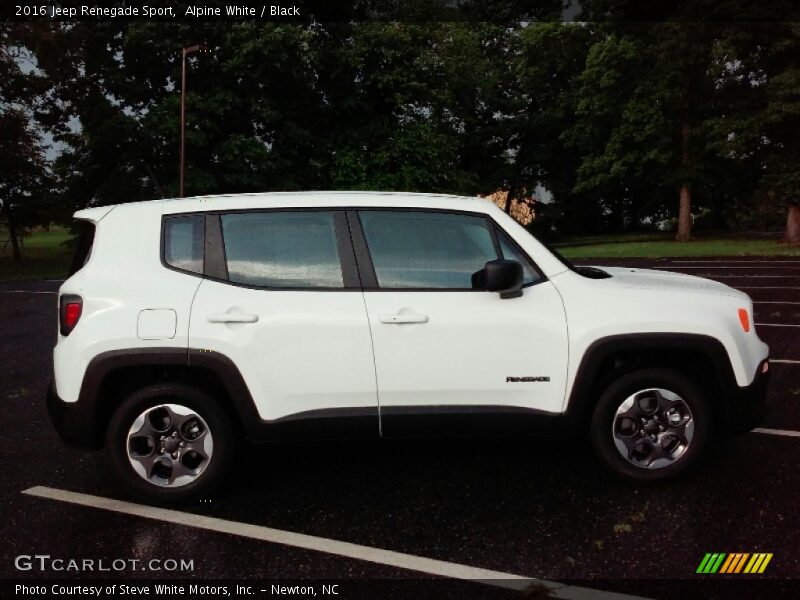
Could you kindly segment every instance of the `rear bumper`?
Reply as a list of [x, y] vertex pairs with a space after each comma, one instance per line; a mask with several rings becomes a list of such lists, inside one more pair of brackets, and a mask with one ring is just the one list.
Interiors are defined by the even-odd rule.
[[46, 400], [49, 417], [61, 439], [68, 445], [94, 449], [100, 446], [94, 430], [94, 415], [87, 411], [80, 402], [64, 402], [57, 394], [53, 381], [48, 387]]
[[753, 382], [748, 386], [736, 388], [728, 400], [729, 407], [726, 431], [731, 434], [738, 434], [747, 432], [758, 426], [766, 416], [768, 409], [766, 401], [769, 379], [769, 362], [767, 358], [758, 365]]

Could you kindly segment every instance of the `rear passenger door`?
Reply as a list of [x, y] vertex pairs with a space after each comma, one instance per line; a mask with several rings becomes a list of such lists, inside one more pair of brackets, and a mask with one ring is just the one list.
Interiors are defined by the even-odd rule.
[[[406, 426], [433, 433], [438, 427], [457, 434], [463, 427], [486, 429], [491, 421], [484, 417], [503, 416], [500, 420], [518, 422], [520, 416], [554, 415], [560, 412], [564, 396], [568, 342], [564, 309], [556, 288], [540, 274], [523, 250], [486, 215], [428, 210], [363, 209], [349, 213], [372, 334], [383, 432], [387, 434], [413, 433]], [[500, 294], [473, 287], [473, 274], [497, 258], [515, 259], [523, 264], [525, 282], [521, 298], [501, 299]]]
[[206, 275], [193, 302], [190, 329], [190, 348], [221, 353], [232, 360], [242, 374], [262, 420], [277, 423], [306, 418], [316, 420], [321, 436], [338, 435], [340, 423], [348, 426], [340, 432], [378, 436], [376, 385], [370, 333], [344, 212], [324, 209], [231, 212], [206, 216]]

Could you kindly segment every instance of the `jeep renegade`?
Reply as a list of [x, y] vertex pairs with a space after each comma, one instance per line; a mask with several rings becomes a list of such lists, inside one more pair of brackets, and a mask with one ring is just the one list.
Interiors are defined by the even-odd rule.
[[750, 430], [762, 417], [768, 371], [768, 349], [754, 330], [752, 301], [747, 295], [720, 283], [692, 276], [644, 269], [575, 267], [547, 248], [514, 220], [487, 200], [430, 194], [338, 192], [233, 195], [143, 202], [83, 209], [74, 215], [84, 227], [72, 274], [59, 289], [59, 331], [48, 405], [53, 423], [66, 443], [105, 448], [121, 485], [132, 494], [153, 502], [183, 501], [204, 495], [226, 475], [238, 442], [320, 438], [506, 433], [587, 435], [601, 463], [617, 475], [636, 481], [662, 480], [687, 471], [703, 455], [714, 437]]

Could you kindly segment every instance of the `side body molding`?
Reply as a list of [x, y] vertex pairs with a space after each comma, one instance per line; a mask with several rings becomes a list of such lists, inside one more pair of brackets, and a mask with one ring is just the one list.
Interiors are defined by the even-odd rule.
[[[195, 383], [218, 385], [227, 397], [232, 414], [247, 437], [255, 441], [271, 441], [350, 437], [378, 437], [378, 408], [348, 408], [303, 412], [267, 422], [261, 419], [248, 389], [237, 367], [229, 358], [219, 353], [200, 349], [183, 350], [172, 348], [136, 348], [104, 352], [93, 358], [87, 368], [78, 401], [74, 403], [50, 402], [59, 408], [59, 420], [63, 421], [71, 443], [97, 448], [101, 446], [105, 429], [112, 412], [128, 392], [137, 386], [136, 375], [128, 381], [116, 378], [114, 372], [145, 369], [170, 373], [171, 377], [190, 384]], [[146, 384], [159, 382], [152, 374], [143, 380]]]
[[[48, 405], [66, 442], [100, 448], [108, 420], [119, 402], [142, 382], [153, 383], [163, 379], [199, 384], [204, 389], [215, 389], [227, 398], [227, 407], [247, 438], [256, 441], [275, 441], [308, 439], [376, 437], [380, 436], [378, 408], [348, 407], [301, 412], [270, 421], [262, 420], [239, 370], [229, 358], [219, 353], [202, 349], [139, 348], [110, 351], [96, 356], [88, 366], [77, 402], [67, 403], [59, 400], [51, 388]], [[743, 400], [751, 390], [738, 387], [726, 350], [720, 341], [705, 335], [670, 333], [639, 333], [610, 336], [596, 340], [581, 358], [565, 411], [561, 414], [543, 413], [530, 409], [505, 410], [501, 407], [454, 407], [447, 411], [439, 407], [393, 407], [385, 416], [399, 426], [398, 434], [426, 435], [514, 433], [523, 434], [574, 434], [586, 425], [594, 404], [605, 386], [622, 371], [652, 364], [668, 366], [672, 363], [679, 369], [688, 362], [697, 370], [698, 379], [707, 389], [722, 428], [744, 430], [733, 422]]]

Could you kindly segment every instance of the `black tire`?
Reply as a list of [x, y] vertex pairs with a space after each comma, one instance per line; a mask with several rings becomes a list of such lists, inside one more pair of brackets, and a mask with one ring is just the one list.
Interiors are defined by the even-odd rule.
[[[185, 502], [205, 497], [225, 478], [233, 459], [235, 440], [234, 430], [230, 418], [224, 409], [210, 396], [201, 390], [184, 384], [166, 383], [147, 386], [133, 393], [125, 399], [113, 414], [106, 432], [106, 452], [114, 475], [125, 490], [138, 498], [150, 503], [163, 504]], [[149, 409], [163, 404], [177, 404], [190, 409], [205, 422], [213, 438], [213, 450], [203, 471], [192, 481], [178, 487], [169, 487], [150, 482], [136, 472], [128, 455], [128, 433], [138, 416]]]
[[[691, 379], [676, 371], [664, 368], [647, 368], [624, 374], [608, 386], [599, 399], [591, 420], [591, 441], [596, 454], [604, 466], [615, 475], [628, 481], [641, 482], [663, 481], [684, 474], [694, 468], [703, 457], [712, 435], [712, 418], [710, 406], [702, 391]], [[661, 388], [677, 394], [691, 411], [694, 428], [692, 440], [682, 453], [670, 464], [656, 468], [647, 468], [629, 461], [616, 446], [614, 428], [617, 409], [634, 393], [652, 388]], [[637, 420], [636, 436], [647, 436], [642, 430], [641, 420]], [[644, 439], [644, 447], [651, 443]]]

